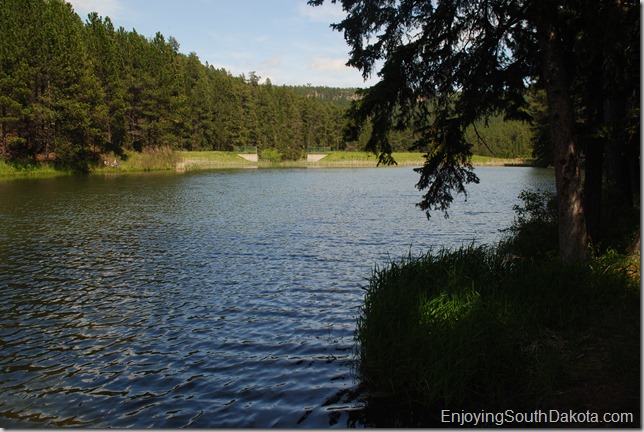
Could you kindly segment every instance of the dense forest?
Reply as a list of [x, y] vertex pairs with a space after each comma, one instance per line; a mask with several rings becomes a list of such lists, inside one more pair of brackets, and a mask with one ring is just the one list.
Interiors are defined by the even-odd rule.
[[[87, 171], [105, 155], [162, 147], [180, 150], [231, 150], [240, 146], [256, 146], [260, 154], [270, 149], [272, 157], [294, 160], [301, 158], [311, 146], [353, 150], [365, 148], [366, 133], [351, 143], [342, 136], [348, 120], [345, 115], [352, 100], [358, 97], [356, 90], [309, 86], [276, 86], [252, 72], [238, 77], [201, 61], [196, 53], [182, 54], [178, 40], [158, 33], [151, 38], [123, 28], [116, 28], [110, 19], [93, 13], [84, 22], [64, 0], [5, 0], [0, 3], [0, 149], [3, 162], [32, 163], [38, 161], [49, 161], [61, 168]], [[475, 154], [505, 157], [529, 156], [531, 151], [531, 132], [526, 124], [495, 119], [470, 134]], [[413, 140], [410, 131], [394, 132], [391, 140], [396, 151], [407, 150]]]

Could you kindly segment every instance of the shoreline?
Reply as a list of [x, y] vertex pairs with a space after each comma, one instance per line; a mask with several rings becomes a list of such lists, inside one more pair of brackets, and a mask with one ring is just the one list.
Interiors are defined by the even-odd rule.
[[[177, 164], [177, 171], [184, 171], [237, 168], [364, 168], [421, 167], [425, 161], [422, 153], [393, 153], [394, 158], [398, 163], [390, 166], [378, 166], [376, 155], [364, 152], [350, 152], [337, 151], [329, 152], [327, 156], [315, 161], [304, 160], [275, 162], [262, 160], [254, 162], [246, 160], [233, 154], [236, 159], [231, 160], [230, 155], [224, 160], [219, 154], [232, 152], [182, 152], [182, 161]], [[521, 166], [528, 167], [532, 166], [532, 159], [522, 158], [495, 158], [475, 155], [472, 159], [472, 166]]]
[[[163, 161], [158, 165], [141, 166], [124, 161], [117, 167], [104, 167], [100, 166], [92, 170], [89, 175], [111, 175], [142, 174], [156, 172], [182, 172], [227, 169], [239, 169], [243, 168], [254, 169], [307, 168], [372, 168], [421, 167], [424, 163], [423, 153], [393, 153], [398, 164], [389, 166], [378, 166], [377, 158], [374, 154], [363, 152], [346, 152], [340, 151], [330, 152], [324, 157], [319, 160], [312, 162], [306, 160], [274, 162], [265, 160], [249, 161], [232, 152], [210, 151], [193, 152], [183, 151], [175, 153], [175, 161]], [[0, 181], [6, 181], [14, 179], [39, 178], [49, 178], [75, 175], [69, 171], [57, 170], [48, 165], [18, 167], [0, 163]], [[531, 159], [523, 158], [496, 158], [474, 155], [471, 162], [474, 167], [497, 166], [532, 167]]]

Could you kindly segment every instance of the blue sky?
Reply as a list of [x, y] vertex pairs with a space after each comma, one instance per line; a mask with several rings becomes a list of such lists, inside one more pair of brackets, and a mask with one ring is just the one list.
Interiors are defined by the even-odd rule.
[[95, 11], [102, 16], [109, 16], [116, 28], [123, 26], [126, 30], [134, 30], [147, 37], [153, 37], [158, 30], [167, 38], [172, 35], [179, 43], [181, 53], [195, 52], [203, 63], [207, 62], [217, 68], [224, 68], [236, 76], [254, 71], [263, 81], [268, 78], [276, 85], [317, 85], [335, 87], [364, 87], [375, 83], [375, 76], [365, 83], [359, 70], [345, 66], [349, 50], [341, 33], [332, 30], [328, 25], [341, 21], [344, 15], [340, 5], [326, 4], [320, 7], [307, 6], [307, 0], [80, 0], [67, 0], [84, 21], [90, 12]]

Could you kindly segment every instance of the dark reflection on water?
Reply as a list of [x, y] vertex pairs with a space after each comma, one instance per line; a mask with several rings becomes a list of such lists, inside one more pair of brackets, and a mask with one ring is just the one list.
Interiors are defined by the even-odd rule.
[[436, 214], [429, 223], [414, 205], [421, 195], [413, 186], [418, 178], [410, 169], [224, 171], [190, 174], [11, 181], [0, 185], [0, 427], [58, 426], [159, 428], [200, 427], [334, 427], [388, 425], [386, 408], [374, 416], [366, 412], [351, 370], [354, 325], [362, 299], [362, 289], [374, 265], [434, 246], [493, 241], [500, 237], [498, 230], [512, 222], [512, 207], [520, 190], [529, 186], [552, 187], [551, 172], [524, 168], [488, 168], [478, 170], [483, 182], [471, 188], [470, 200], [456, 203], [449, 221]]

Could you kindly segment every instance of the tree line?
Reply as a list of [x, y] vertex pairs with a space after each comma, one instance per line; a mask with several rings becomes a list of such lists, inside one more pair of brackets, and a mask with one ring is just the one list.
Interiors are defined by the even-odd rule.
[[[176, 39], [158, 33], [152, 38], [114, 26], [110, 18], [91, 13], [84, 22], [74, 11], [71, 5], [62, 0], [5, 0], [0, 3], [0, 151], [3, 162], [24, 162], [51, 161], [61, 168], [87, 172], [106, 153], [122, 154], [127, 151], [140, 151], [147, 148], [166, 147], [178, 150], [230, 150], [242, 146], [256, 146], [261, 153], [270, 149], [273, 157], [296, 160], [303, 157], [308, 147], [327, 147], [333, 149], [364, 149], [368, 139], [368, 131], [349, 140], [342, 135], [348, 121], [346, 114], [351, 102], [357, 98], [356, 90], [310, 86], [277, 86], [253, 72], [239, 76], [203, 63], [195, 53], [183, 54]], [[472, 141], [481, 148], [479, 153], [509, 157], [526, 155], [530, 150], [530, 132], [525, 124], [510, 125], [497, 120], [486, 132], [489, 136], [484, 147], [476, 136]], [[411, 129], [390, 132], [394, 150], [408, 150], [414, 139]]]
[[0, 73], [0, 117], [3, 160], [55, 157], [57, 163], [83, 169], [100, 154], [158, 146], [189, 150], [230, 150], [236, 146], [253, 146], [276, 149], [287, 159], [298, 158], [308, 145], [338, 147], [343, 118], [343, 109], [299, 94], [291, 88], [273, 86], [268, 79], [261, 86], [256, 73], [235, 77], [226, 71], [201, 62], [195, 53], [181, 54], [176, 40], [158, 33], [152, 38], [114, 26], [109, 17], [103, 18], [92, 12], [84, 24], [70, 5], [61, 0], [8, 0], [0, 3], [0, 39], [2, 59]]

